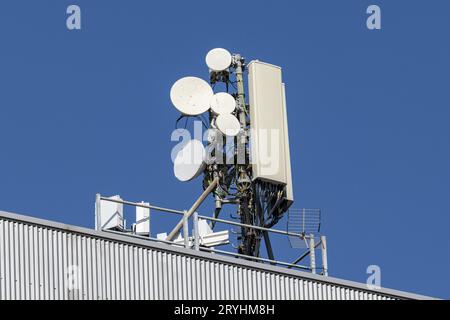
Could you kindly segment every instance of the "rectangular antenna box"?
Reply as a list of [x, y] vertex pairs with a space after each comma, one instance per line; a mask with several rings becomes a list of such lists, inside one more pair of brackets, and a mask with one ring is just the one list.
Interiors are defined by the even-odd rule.
[[[95, 229], [100, 230], [104, 229], [107, 230], [123, 230], [124, 228], [123, 207], [122, 203], [113, 202], [105, 200], [101, 200], [100, 203], [100, 208], [98, 208], [96, 203], [96, 222], [99, 221], [99, 227], [97, 224]], [[117, 200], [121, 200], [120, 196], [116, 196], [110, 197], [110, 199]]]
[[[149, 208], [139, 207], [137, 205], [136, 210], [136, 234], [141, 235], [150, 236], [150, 210]], [[140, 203], [143, 205], [149, 206], [149, 203], [143, 202]]]
[[248, 63], [248, 69], [249, 73], [248, 78], [251, 130], [251, 150], [253, 173], [253, 180], [258, 180], [265, 181], [285, 186], [285, 196], [289, 206], [293, 201], [293, 193], [287, 118], [285, 91], [285, 87], [282, 81], [282, 72], [280, 67], [255, 60]]

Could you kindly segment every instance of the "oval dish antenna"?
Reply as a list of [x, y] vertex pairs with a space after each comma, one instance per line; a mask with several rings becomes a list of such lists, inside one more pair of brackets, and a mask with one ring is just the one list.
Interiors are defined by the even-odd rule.
[[176, 109], [185, 115], [192, 116], [200, 115], [210, 109], [210, 100], [214, 94], [212, 89], [206, 81], [196, 77], [186, 77], [178, 80], [171, 88], [170, 95], [171, 100]]
[[224, 135], [229, 136], [237, 136], [240, 131], [240, 123], [239, 121], [234, 115], [230, 114], [222, 114], [218, 116], [216, 120], [216, 124], [218, 128]]
[[207, 65], [210, 70], [217, 72], [223, 71], [229, 68], [232, 62], [232, 56], [228, 50], [221, 48], [216, 48], [211, 50], [210, 50], [206, 56], [205, 60]]
[[201, 141], [197, 140], [191, 140], [179, 151], [174, 161], [174, 174], [177, 179], [183, 182], [186, 182], [194, 179], [200, 175], [203, 171], [205, 167], [205, 163], [204, 161], [206, 152], [204, 147]]
[[236, 106], [236, 102], [235, 98], [231, 95], [227, 93], [223, 92], [222, 92], [215, 94], [211, 99], [210, 103], [211, 109], [214, 113], [219, 115], [222, 114], [229, 114], [233, 112], [235, 110]]

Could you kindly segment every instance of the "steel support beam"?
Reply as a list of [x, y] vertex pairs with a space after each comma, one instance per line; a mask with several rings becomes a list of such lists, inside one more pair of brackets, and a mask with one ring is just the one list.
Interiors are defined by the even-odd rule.
[[183, 223], [184, 219], [189, 219], [189, 218], [198, 208], [203, 202], [208, 195], [215, 189], [219, 181], [216, 177], [211, 184], [207, 187], [201, 195], [195, 202], [191, 208], [189, 210], [178, 223], [175, 227], [170, 233], [166, 239], [166, 240], [171, 241], [173, 240], [183, 226]]

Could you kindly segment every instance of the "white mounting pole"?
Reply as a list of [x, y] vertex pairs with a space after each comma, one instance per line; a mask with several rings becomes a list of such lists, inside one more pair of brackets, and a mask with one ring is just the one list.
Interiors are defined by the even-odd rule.
[[194, 232], [193, 230], [194, 236], [194, 249], [197, 251], [199, 251], [199, 237], [198, 220], [198, 212], [194, 212], [193, 217], [193, 226]]
[[96, 195], [95, 208], [95, 230], [99, 231], [101, 228], [100, 224], [101, 218], [101, 196], [98, 192]]
[[187, 211], [184, 211], [183, 222], [183, 230], [184, 240], [185, 248], [189, 248], [189, 237], [188, 220]]
[[327, 247], [326, 238], [325, 236], [321, 236], [322, 252], [322, 256], [323, 274], [324, 276], [328, 276], [328, 270], [327, 253]]
[[315, 251], [315, 246], [314, 235], [312, 234], [311, 233], [309, 241], [310, 259], [310, 267], [313, 274], [316, 274], [316, 270]]

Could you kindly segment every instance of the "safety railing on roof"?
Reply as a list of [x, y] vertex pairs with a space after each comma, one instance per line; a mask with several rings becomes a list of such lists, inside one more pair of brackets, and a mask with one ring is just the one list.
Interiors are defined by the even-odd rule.
[[[319, 269], [321, 275], [328, 276], [327, 249], [326, 238], [322, 235], [317, 243], [313, 235], [301, 233], [297, 233], [271, 228], [266, 228], [218, 218], [201, 215], [196, 211], [204, 198], [200, 197], [189, 211], [176, 210], [142, 203], [128, 201], [118, 198], [105, 197], [98, 194], [96, 196], [96, 229], [102, 231], [124, 235], [156, 242], [164, 243], [197, 251], [203, 251], [230, 256], [237, 258], [264, 263], [309, 271], [316, 274]], [[199, 231], [199, 220], [203, 220], [262, 231], [286, 236], [290, 238], [297, 238], [304, 241], [308, 244], [307, 251], [291, 263], [265, 258], [246, 255], [202, 246]], [[158, 212], [162, 212], [181, 216], [181, 219], [177, 225], [165, 239], [151, 237], [149, 232], [149, 236], [144, 236], [134, 233], [133, 230], [113, 230], [104, 228], [109, 222], [109, 220], [102, 224], [101, 218], [101, 202], [103, 201], [146, 209]], [[322, 255], [322, 267], [316, 267], [316, 261], [315, 250], [320, 247]], [[309, 266], [297, 264], [308, 256], [310, 261]], [[181, 233], [183, 239], [182, 243], [174, 241], [175, 236]], [[189, 218], [193, 227], [193, 236], [189, 237]], [[151, 219], [149, 216], [139, 221], [141, 223]]]

